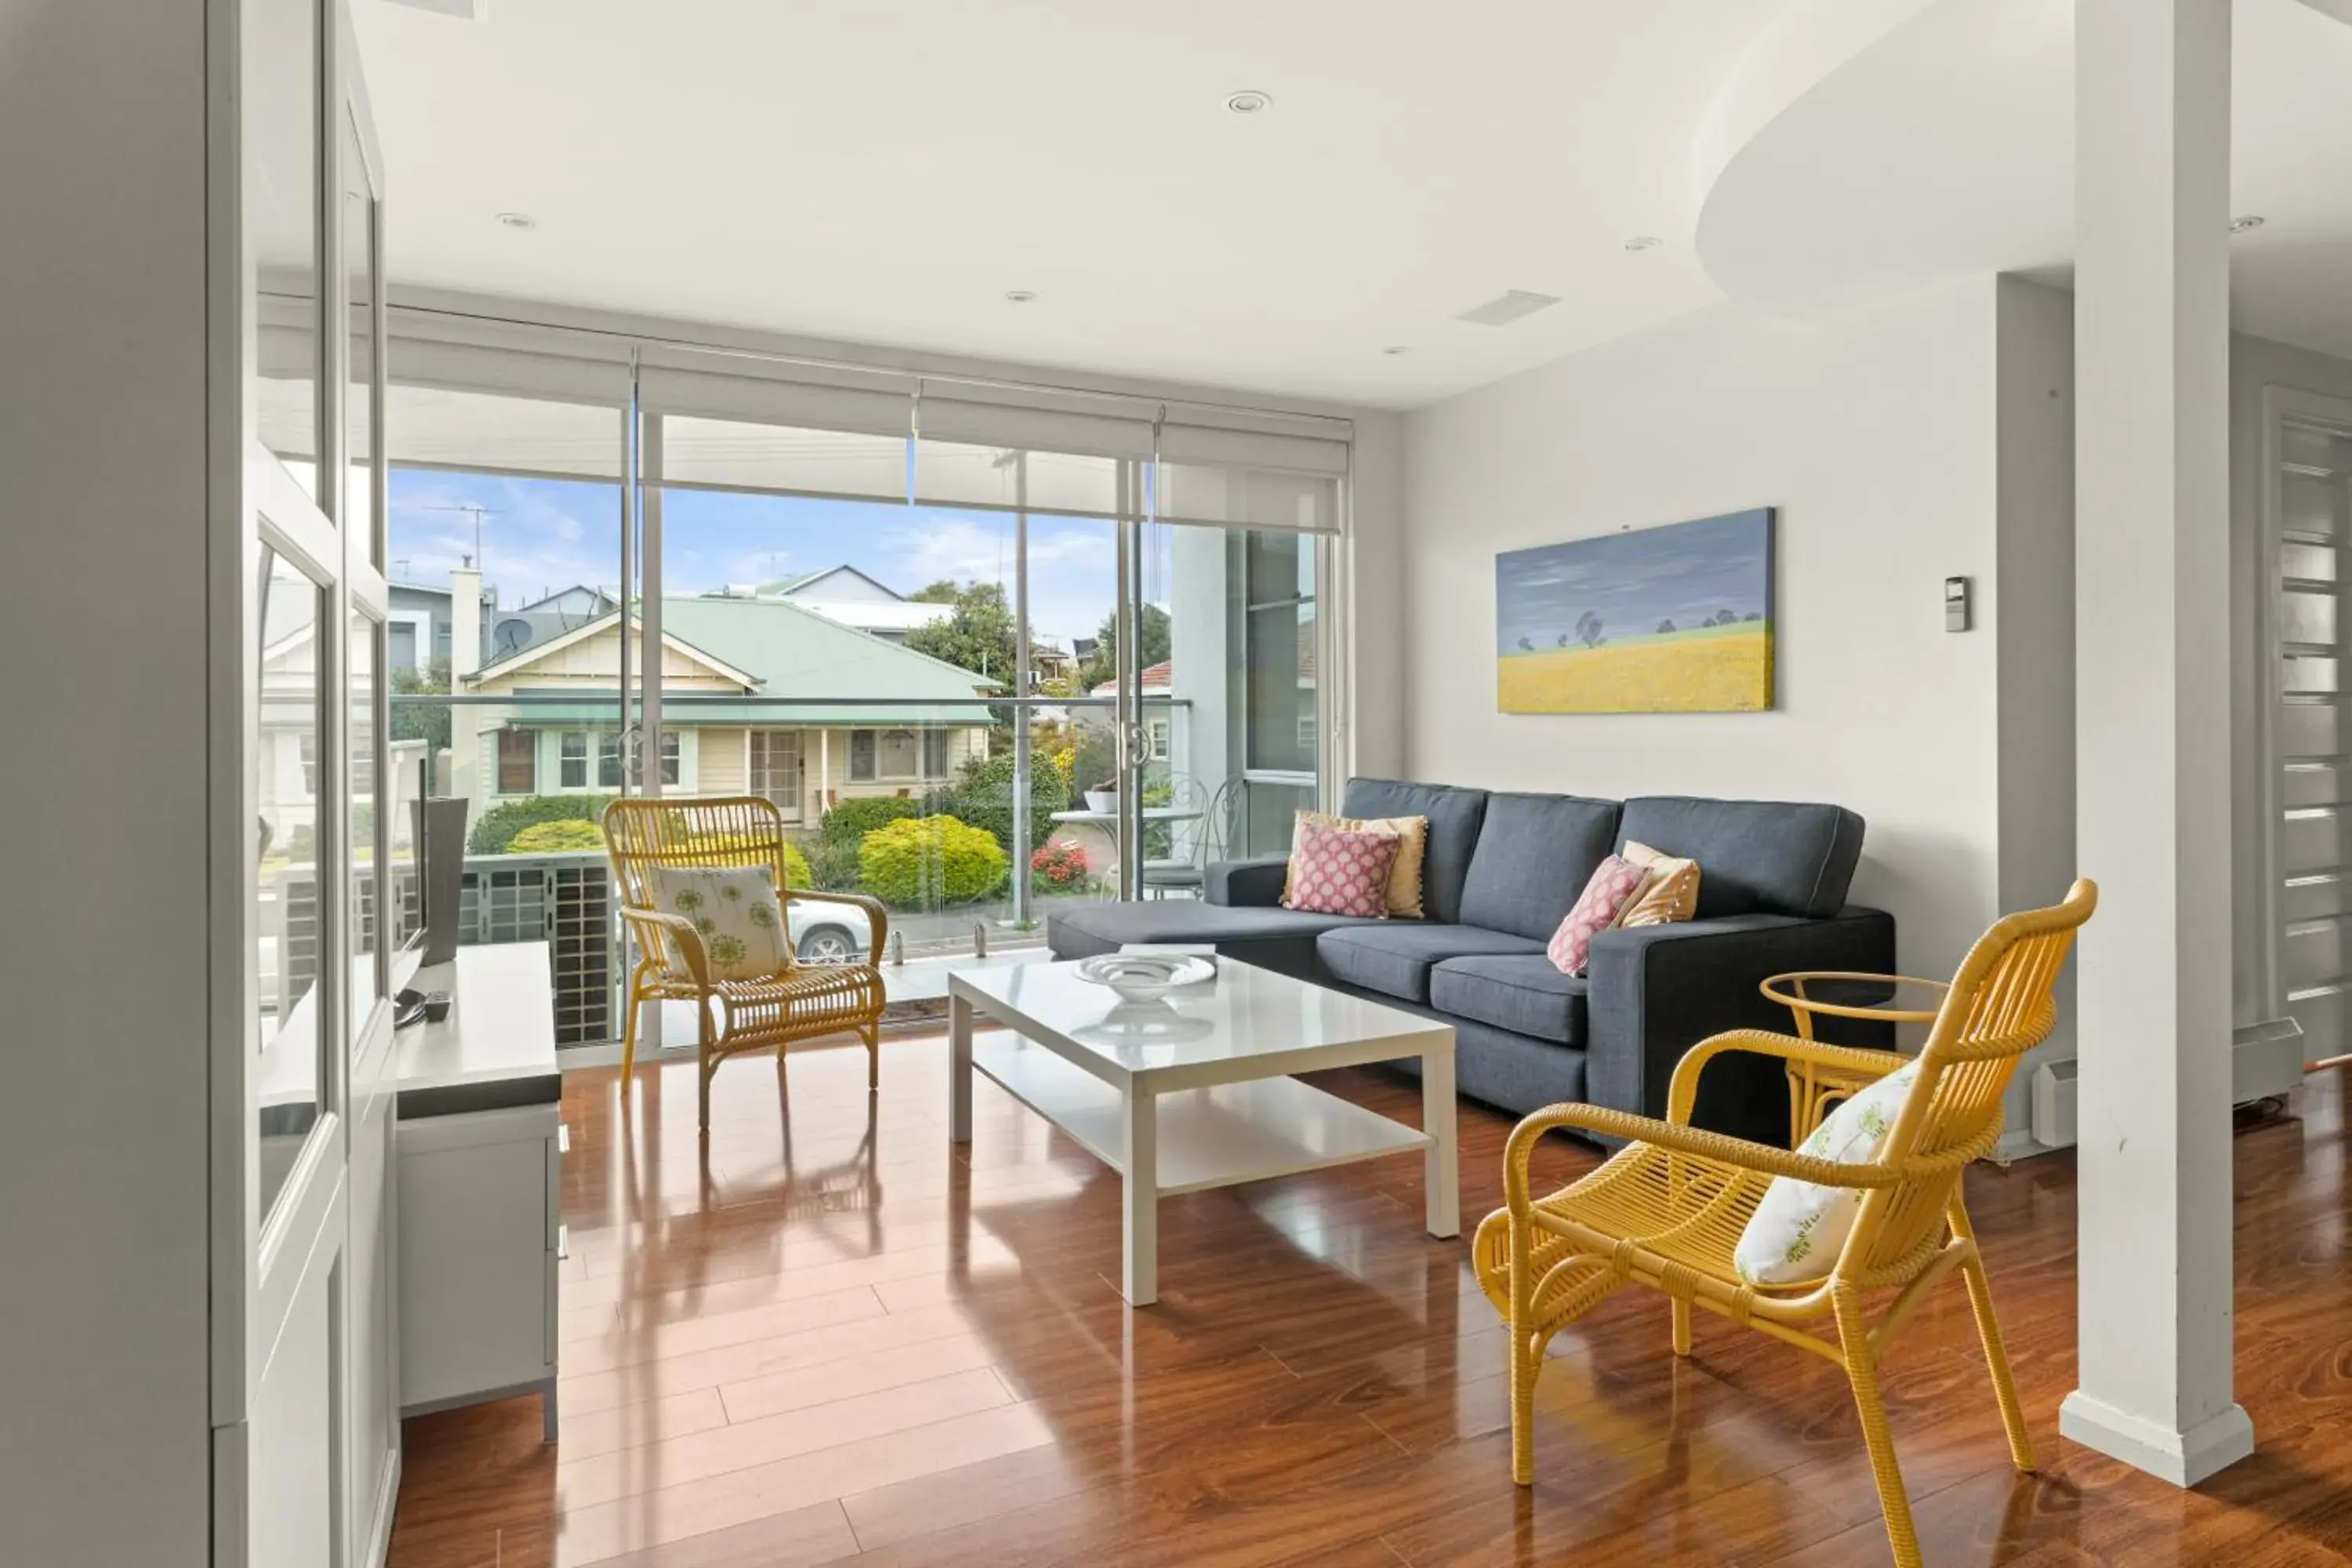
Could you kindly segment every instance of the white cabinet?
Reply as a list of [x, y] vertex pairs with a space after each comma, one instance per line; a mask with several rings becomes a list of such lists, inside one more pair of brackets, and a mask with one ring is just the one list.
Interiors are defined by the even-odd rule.
[[560, 1268], [564, 1237], [560, 1215], [562, 1133], [546, 943], [461, 948], [454, 963], [420, 973], [418, 987], [450, 989], [454, 1005], [447, 1021], [417, 1026], [402, 1046], [396, 1147], [401, 1404], [405, 1415], [536, 1390], [544, 1395], [548, 1436], [555, 1427]]

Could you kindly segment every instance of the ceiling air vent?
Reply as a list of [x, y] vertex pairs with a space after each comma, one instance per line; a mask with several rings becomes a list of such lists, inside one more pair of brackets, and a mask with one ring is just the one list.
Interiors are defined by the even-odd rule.
[[390, 3], [422, 11], [467, 21], [480, 22], [485, 20], [489, 0], [390, 0]]
[[1456, 319], [1468, 322], [1488, 326], [1507, 325], [1559, 302], [1558, 297], [1535, 292], [1514, 289], [1462, 314]]

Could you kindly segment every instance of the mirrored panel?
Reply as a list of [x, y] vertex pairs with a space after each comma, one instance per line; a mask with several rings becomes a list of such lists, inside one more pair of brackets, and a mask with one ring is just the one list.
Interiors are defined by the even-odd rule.
[[345, 484], [341, 510], [371, 564], [383, 565], [383, 537], [377, 526], [374, 471], [377, 407], [373, 386], [375, 366], [380, 356], [376, 334], [375, 232], [377, 209], [357, 130], [347, 117], [342, 123], [341, 233], [341, 259], [344, 276], [348, 342], [348, 380], [343, 410]]
[[253, 0], [243, 10], [245, 137], [252, 254], [257, 294], [255, 314], [258, 436], [316, 500], [320, 499], [317, 470], [322, 353], [319, 331], [322, 237], [319, 220], [320, 31], [318, 0]]
[[320, 1113], [322, 1101], [325, 1031], [316, 1000], [321, 956], [320, 781], [326, 689], [320, 638], [324, 621], [326, 593], [295, 564], [264, 547], [260, 574], [257, 852], [257, 1005], [255, 1027], [258, 1085], [261, 1213], [265, 1218]]
[[352, 978], [350, 997], [351, 1039], [355, 1052], [372, 1010], [383, 994], [383, 883], [380, 874], [376, 711], [382, 692], [383, 667], [379, 655], [380, 626], [355, 608], [349, 623], [349, 784], [350, 882], [352, 902], [349, 925]]

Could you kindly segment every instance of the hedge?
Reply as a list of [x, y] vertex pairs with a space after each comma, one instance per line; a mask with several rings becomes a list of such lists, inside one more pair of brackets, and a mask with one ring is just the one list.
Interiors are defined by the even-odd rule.
[[892, 822], [867, 833], [858, 848], [859, 877], [864, 890], [889, 904], [904, 908], [929, 908], [977, 900], [995, 891], [1005, 879], [1010, 861], [1002, 845], [987, 832], [946, 815]]
[[536, 823], [523, 828], [509, 840], [505, 852], [511, 854], [541, 853], [602, 849], [605, 844], [602, 830], [597, 824], [582, 820], [564, 819]]
[[596, 824], [613, 797], [605, 795], [535, 795], [503, 803], [480, 815], [468, 834], [468, 853], [479, 856], [509, 853], [513, 839], [524, 829], [537, 824], [575, 820]]
[[897, 796], [857, 797], [840, 801], [823, 815], [820, 824], [820, 837], [824, 843], [855, 845], [873, 830], [897, 821], [914, 818], [923, 815], [920, 805], [913, 800]]

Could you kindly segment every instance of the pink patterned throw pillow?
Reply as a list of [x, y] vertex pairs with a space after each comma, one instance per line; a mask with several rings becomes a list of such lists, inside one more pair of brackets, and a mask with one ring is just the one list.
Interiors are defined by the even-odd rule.
[[1301, 821], [1296, 828], [1290, 861], [1289, 887], [1283, 900], [1285, 907], [1298, 910], [1376, 919], [1387, 918], [1386, 888], [1402, 840], [1393, 833], [1340, 829]]
[[1605, 858], [1592, 875], [1578, 900], [1548, 944], [1547, 956], [1560, 973], [1572, 976], [1583, 975], [1588, 965], [1591, 944], [1595, 934], [1612, 926], [1627, 904], [1638, 894], [1649, 874], [1649, 869], [1613, 853]]

